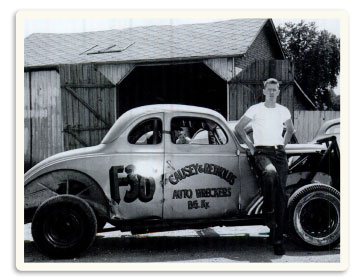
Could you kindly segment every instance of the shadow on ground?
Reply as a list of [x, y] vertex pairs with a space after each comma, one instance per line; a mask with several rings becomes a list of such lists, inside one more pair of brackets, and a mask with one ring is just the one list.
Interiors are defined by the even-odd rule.
[[[254, 263], [279, 261], [280, 256], [273, 255], [272, 246], [267, 243], [267, 239], [263, 237], [238, 236], [224, 237], [160, 237], [139, 236], [103, 237], [100, 233], [90, 248], [77, 258], [65, 260], [51, 260], [40, 253], [33, 242], [29, 241], [25, 241], [25, 262], [134, 262], [181, 262], [202, 261], [207, 262], [217, 260], [220, 262], [249, 262]], [[306, 262], [306, 258], [314, 256], [319, 257], [324, 256], [339, 255], [339, 249], [335, 249], [328, 251], [306, 251], [287, 240], [287, 252], [285, 257], [291, 259], [292, 256], [302, 258], [301, 262]]]

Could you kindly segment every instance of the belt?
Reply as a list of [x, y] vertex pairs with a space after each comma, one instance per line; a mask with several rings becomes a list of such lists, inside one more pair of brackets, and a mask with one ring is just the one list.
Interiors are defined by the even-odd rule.
[[279, 149], [283, 149], [284, 147], [284, 145], [276, 145], [274, 146], [255, 146], [255, 148], [259, 148], [270, 149], [276, 149], [274, 150]]

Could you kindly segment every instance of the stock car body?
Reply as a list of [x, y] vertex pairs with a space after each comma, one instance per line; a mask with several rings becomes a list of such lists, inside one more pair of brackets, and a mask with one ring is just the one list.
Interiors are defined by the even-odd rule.
[[335, 136], [337, 141], [338, 145], [340, 145], [340, 118], [334, 118], [336, 119], [329, 120], [323, 123], [317, 132], [314, 138], [311, 142], [314, 143], [318, 142], [317, 141], [330, 136]]
[[[52, 257], [69, 257], [79, 254], [91, 245], [97, 232], [118, 230], [139, 233], [220, 226], [265, 225], [262, 210], [263, 199], [258, 176], [245, 146], [239, 140], [235, 132], [222, 116], [213, 110], [185, 105], [150, 105], [133, 109], [120, 116], [99, 145], [65, 152], [49, 157], [32, 168], [25, 175], [24, 195], [25, 223], [32, 222], [32, 233], [35, 243], [42, 252]], [[327, 147], [321, 144], [287, 144], [286, 149], [289, 160], [296, 158], [290, 165], [286, 192], [288, 197], [289, 231], [296, 240], [309, 247], [320, 249], [336, 246], [340, 239], [340, 154], [335, 138], [321, 140], [329, 143]], [[186, 134], [188, 141], [183, 144], [176, 143], [179, 130]], [[111, 228], [104, 228], [105, 223], [112, 224]]]

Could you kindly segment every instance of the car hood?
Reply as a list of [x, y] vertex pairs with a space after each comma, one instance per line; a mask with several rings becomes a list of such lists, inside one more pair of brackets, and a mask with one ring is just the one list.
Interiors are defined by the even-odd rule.
[[[294, 154], [309, 153], [313, 153], [320, 152], [326, 150], [326, 146], [325, 146], [321, 144], [316, 144], [310, 143], [312, 144], [287, 144], [285, 148], [287, 154]], [[246, 150], [248, 149], [246, 144], [240, 144], [241, 147]]]
[[89, 147], [76, 149], [64, 152], [59, 153], [49, 157], [40, 162], [26, 172], [24, 176], [25, 184], [31, 180], [44, 169], [51, 167], [59, 163], [85, 157], [92, 156], [95, 154], [102, 154], [106, 144], [98, 144], [100, 145]]

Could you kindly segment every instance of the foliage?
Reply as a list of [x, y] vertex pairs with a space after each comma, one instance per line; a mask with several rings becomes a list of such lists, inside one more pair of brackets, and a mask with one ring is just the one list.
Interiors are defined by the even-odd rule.
[[314, 102], [318, 109], [323, 110], [335, 109], [332, 103], [333, 97], [333, 93], [332, 89], [337, 85], [337, 80], [340, 69], [340, 40], [334, 35], [325, 30], [318, 31], [316, 24], [314, 22], [306, 23], [303, 21], [297, 24], [289, 22], [282, 25], [278, 26], [277, 30], [286, 58], [294, 61], [295, 65], [295, 78], [305, 92]]
[[330, 92], [330, 109], [337, 110], [335, 111], [340, 111], [340, 95], [336, 95], [333, 90], [330, 90], [331, 94]]

